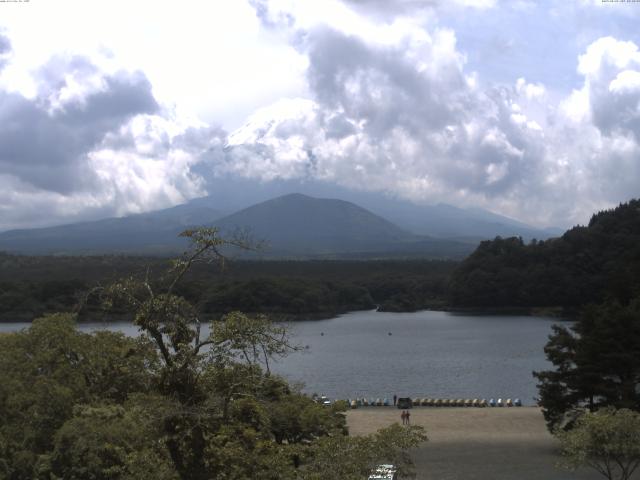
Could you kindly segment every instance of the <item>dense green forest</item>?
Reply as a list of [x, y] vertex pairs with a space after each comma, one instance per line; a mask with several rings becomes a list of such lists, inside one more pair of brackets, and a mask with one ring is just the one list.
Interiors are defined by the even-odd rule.
[[[239, 309], [246, 311], [307, 318], [329, 316], [346, 311], [378, 308], [389, 311], [408, 311], [445, 306], [448, 277], [457, 264], [452, 261], [418, 260], [338, 261], [256, 261], [237, 260], [227, 263], [224, 269], [209, 265], [197, 265], [180, 285], [180, 294], [197, 304], [202, 311], [213, 316]], [[26, 256], [0, 254], [0, 319], [6, 321], [34, 318], [48, 312], [72, 311], [84, 292], [128, 274], [161, 274], [169, 265], [167, 259], [147, 257], [113, 256]], [[84, 318], [101, 314], [98, 309], [83, 309]]]
[[474, 253], [461, 263], [452, 275], [449, 292], [452, 305], [474, 307], [563, 307], [572, 311], [590, 303], [598, 303], [610, 297], [626, 304], [640, 289], [640, 200], [632, 200], [611, 210], [603, 211], [593, 215], [588, 225], [574, 227], [558, 238], [526, 244], [519, 238], [499, 238], [481, 243]]

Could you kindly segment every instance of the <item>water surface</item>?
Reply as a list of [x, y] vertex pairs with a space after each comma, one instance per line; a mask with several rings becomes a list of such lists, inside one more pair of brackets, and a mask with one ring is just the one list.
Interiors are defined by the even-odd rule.
[[[519, 398], [526, 404], [532, 404], [537, 391], [531, 372], [551, 367], [544, 357], [543, 348], [555, 319], [525, 316], [463, 315], [445, 312], [425, 311], [412, 313], [350, 312], [331, 319], [289, 323], [295, 343], [309, 347], [303, 352], [292, 355], [274, 365], [273, 369], [293, 382], [304, 382], [306, 390], [336, 398], [408, 396], [454, 398]], [[123, 332], [128, 335], [137, 335], [137, 328], [129, 323], [84, 323], [79, 328], [85, 332], [106, 328]], [[0, 331], [13, 331], [26, 327], [27, 323], [0, 324]]]

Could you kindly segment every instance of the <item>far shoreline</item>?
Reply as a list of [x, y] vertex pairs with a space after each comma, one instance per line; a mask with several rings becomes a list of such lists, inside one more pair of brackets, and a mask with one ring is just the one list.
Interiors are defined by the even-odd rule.
[[[413, 310], [387, 310], [382, 308], [325, 312], [299, 314], [283, 312], [242, 312], [251, 315], [265, 315], [276, 322], [287, 322], [318, 321], [335, 319], [347, 314], [361, 312], [403, 314], [426, 312], [433, 312], [448, 313], [454, 315], [479, 316], [523, 316], [549, 318], [562, 322], [572, 322], [578, 314], [577, 309], [567, 309], [563, 307], [455, 307], [439, 306], [435, 308], [425, 308]], [[91, 315], [87, 314], [80, 316], [77, 321], [78, 324], [98, 323], [110, 324], [125, 323], [133, 323], [133, 316], [125, 314], [96, 313], [96, 318], [91, 318]], [[54, 312], [47, 312], [40, 314], [27, 313], [14, 315], [9, 318], [0, 315], [0, 324], [23, 323], [31, 323], [36, 319]], [[204, 314], [202, 323], [208, 323], [223, 316], [227, 313], [220, 312]], [[74, 313], [72, 312], [55, 312], [56, 313]]]

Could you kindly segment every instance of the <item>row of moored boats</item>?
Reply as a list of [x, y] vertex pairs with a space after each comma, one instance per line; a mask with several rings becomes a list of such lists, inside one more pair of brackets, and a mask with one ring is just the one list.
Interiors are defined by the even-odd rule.
[[[432, 398], [413, 398], [411, 401], [411, 406], [444, 407], [519, 407], [523, 405], [519, 398], [513, 399], [506, 399], [498, 398], [497, 400], [492, 398], [488, 400], [484, 399], [454, 399]], [[347, 400], [351, 408], [357, 408], [363, 406], [391, 406], [391, 402], [387, 398], [379, 399], [356, 398]]]

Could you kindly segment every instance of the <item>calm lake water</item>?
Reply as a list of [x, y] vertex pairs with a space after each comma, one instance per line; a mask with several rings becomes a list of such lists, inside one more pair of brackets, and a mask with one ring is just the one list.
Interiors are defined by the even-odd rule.
[[[551, 367], [544, 357], [543, 348], [556, 320], [538, 317], [516, 316], [467, 315], [430, 311], [411, 313], [390, 313], [370, 311], [348, 313], [332, 319], [289, 323], [296, 343], [309, 347], [305, 352], [292, 355], [274, 365], [272, 369], [294, 382], [305, 382], [305, 390], [337, 398], [410, 396], [452, 398], [519, 398], [527, 405], [533, 404], [533, 397], [537, 396], [536, 383], [530, 372]], [[109, 328], [130, 335], [137, 334], [137, 328], [128, 323], [85, 323], [79, 327], [84, 331]], [[14, 331], [26, 327], [26, 323], [0, 324], [0, 331]]]

